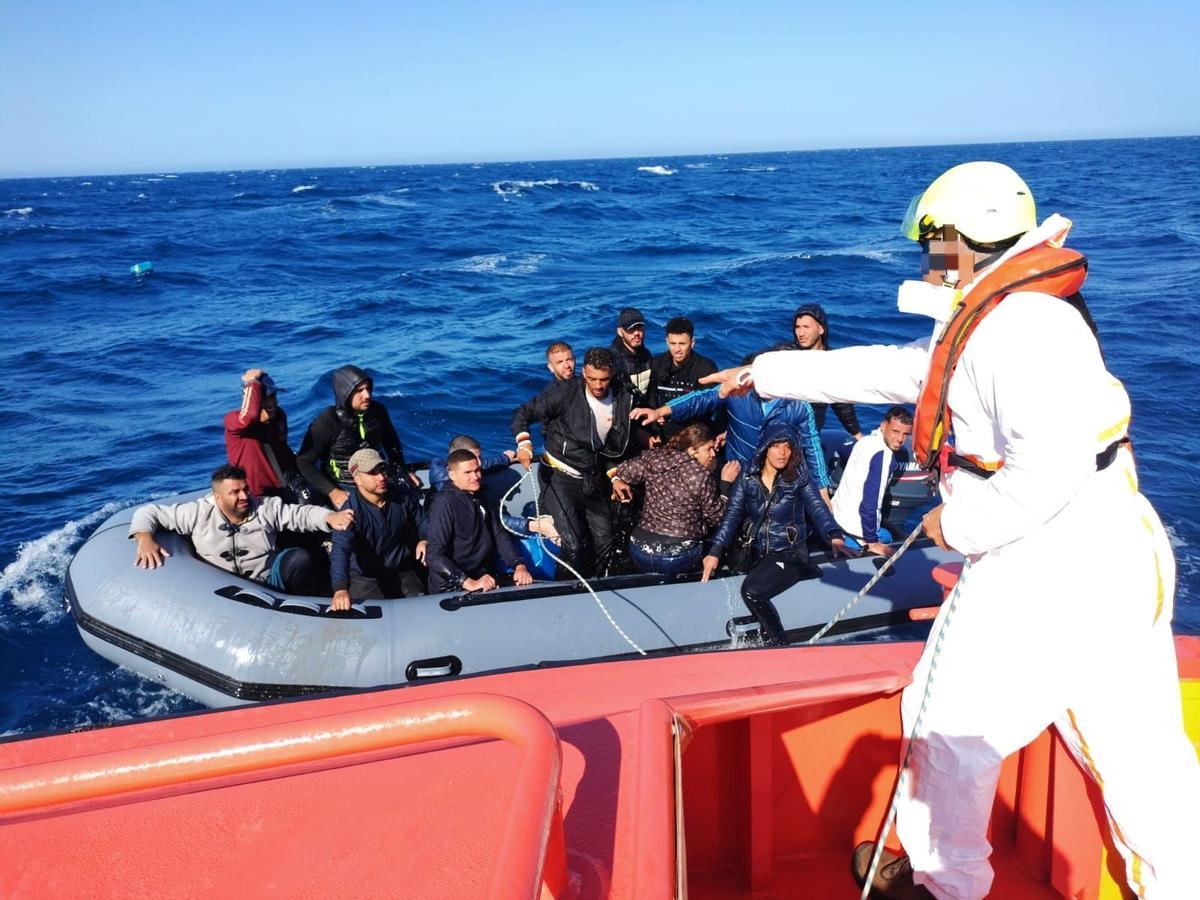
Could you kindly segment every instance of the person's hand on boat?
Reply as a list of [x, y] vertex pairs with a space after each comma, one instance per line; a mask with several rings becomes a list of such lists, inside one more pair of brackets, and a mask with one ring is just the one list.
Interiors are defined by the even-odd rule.
[[627, 503], [632, 501], [633, 497], [633, 491], [631, 486], [619, 477], [612, 477], [612, 499], [615, 499], [622, 503]]
[[335, 592], [332, 597], [330, 611], [344, 611], [350, 609], [352, 601], [349, 591], [343, 589]]
[[496, 588], [497, 584], [495, 578], [489, 574], [485, 574], [478, 578], [465, 578], [462, 584], [463, 589], [469, 592], [478, 591], [488, 591]]
[[856, 551], [852, 550], [843, 538], [833, 538], [830, 543], [832, 554], [834, 558], [851, 558], [857, 555]]
[[732, 460], [727, 462], [722, 466], [720, 476], [722, 482], [732, 483], [736, 481], [740, 473], [740, 464], [737, 460]]
[[708, 581], [719, 564], [719, 557], [711, 555], [706, 555], [702, 561], [702, 571], [701, 582], [703, 583]]
[[951, 549], [945, 540], [940, 523], [944, 504], [939, 504], [927, 513], [922, 520], [922, 524], [926, 536], [933, 540], [936, 545], [942, 549], [947, 550]]
[[420, 563], [425, 563], [426, 559], [427, 540], [421, 540], [416, 545], [414, 553], [415, 560]]
[[135, 553], [135, 565], [140, 568], [153, 569], [165, 564], [166, 558], [172, 555], [154, 539], [153, 535], [147, 532], [140, 532], [135, 535], [136, 546]]
[[890, 557], [895, 552], [895, 548], [883, 542], [876, 541], [865, 544], [865, 549], [871, 554], [886, 557]]
[[520, 586], [526, 586], [534, 583], [534, 578], [524, 564], [518, 564], [513, 571], [513, 580], [515, 585]]
[[520, 446], [516, 452], [516, 460], [528, 471], [531, 466], [533, 458], [533, 452], [531, 447], [527, 446]]
[[699, 379], [700, 385], [719, 386], [719, 394], [722, 398], [730, 396], [739, 396], [747, 393], [753, 389], [754, 385], [751, 367], [736, 367], [723, 370]]
[[354, 518], [354, 510], [347, 508], [335, 512], [329, 513], [325, 520], [332, 530], [337, 531], [344, 531], [349, 529], [353, 522]]
[[349, 498], [349, 492], [340, 488], [336, 488], [328, 494], [329, 500], [335, 509], [339, 509]]

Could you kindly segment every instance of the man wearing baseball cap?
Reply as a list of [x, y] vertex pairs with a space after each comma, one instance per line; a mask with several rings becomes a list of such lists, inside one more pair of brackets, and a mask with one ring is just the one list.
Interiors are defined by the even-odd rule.
[[374, 448], [364, 448], [353, 453], [346, 464], [354, 486], [341, 508], [354, 510], [353, 523], [349, 529], [334, 534], [331, 553], [332, 611], [349, 610], [352, 600], [415, 596], [424, 592], [424, 583], [418, 567], [425, 559], [426, 515], [415, 491], [401, 488], [394, 497], [389, 489], [386, 461]]
[[626, 307], [619, 313], [616, 334], [610, 348], [616, 364], [615, 376], [623, 383], [632, 395], [635, 407], [647, 405], [651, 390], [651, 355], [644, 345], [645, 339], [645, 318], [638, 308]]

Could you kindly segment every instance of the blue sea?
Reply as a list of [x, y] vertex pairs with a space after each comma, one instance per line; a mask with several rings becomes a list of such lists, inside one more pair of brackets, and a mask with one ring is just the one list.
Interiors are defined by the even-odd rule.
[[[1010, 163], [1032, 185], [1042, 216], [1057, 211], [1077, 222], [1069, 242], [1091, 258], [1086, 294], [1110, 364], [1134, 397], [1133, 431], [1144, 488], [1169, 528], [1180, 566], [1176, 630], [1200, 631], [1200, 462], [1192, 415], [1200, 383], [1195, 346], [1200, 321], [1200, 137], [576, 161], [122, 175], [0, 181], [0, 305], [9, 330], [1, 348], [0, 432], [7, 446], [0, 519], [0, 735], [66, 729], [197, 708], [191, 701], [109, 664], [85, 648], [62, 604], [64, 572], [73, 552], [102, 519], [123, 506], [202, 485], [223, 456], [222, 415], [239, 404], [241, 372], [265, 367], [284, 389], [294, 445], [330, 396], [329, 372], [352, 362], [370, 370], [413, 459], [440, 454], [453, 433], [472, 432], [492, 451], [509, 447], [508, 417], [547, 380], [542, 350], [554, 338], [581, 348], [610, 342], [619, 308], [635, 304], [649, 319], [647, 343], [661, 353], [665, 320], [684, 313], [697, 323], [697, 349], [724, 365], [789, 335], [791, 311], [802, 302], [820, 301], [830, 313], [833, 344], [906, 341], [925, 334], [926, 322], [895, 312], [896, 286], [918, 271], [918, 252], [896, 230], [909, 199], [949, 165], [976, 158]], [[128, 267], [152, 261], [154, 274], [138, 279]], [[1055, 360], [1029, 360], [1051, 378]], [[873, 426], [880, 412], [864, 407], [859, 415]]]

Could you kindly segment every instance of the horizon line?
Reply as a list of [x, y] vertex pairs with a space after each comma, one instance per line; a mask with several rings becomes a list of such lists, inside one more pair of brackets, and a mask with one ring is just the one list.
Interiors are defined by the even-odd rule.
[[149, 175], [272, 172], [306, 170], [315, 171], [372, 168], [415, 168], [472, 165], [498, 165], [636, 160], [652, 157], [667, 159], [679, 159], [801, 153], [842, 152], [865, 150], [898, 150], [939, 147], [986, 146], [1096, 142], [1105, 141], [1142, 141], [1198, 138], [1200, 134], [1166, 134], [1139, 136], [1027, 139], [995, 141], [967, 141], [944, 143], [895, 144], [871, 144], [855, 147], [826, 147], [675, 153], [647, 153], [610, 156], [575, 156], [486, 160], [464, 159], [441, 162], [389, 162], [335, 164], [327, 163], [304, 165], [197, 168], [159, 168], [140, 171], [7, 175], [0, 175], [0, 181], [13, 181], [64, 178], [104, 178]]

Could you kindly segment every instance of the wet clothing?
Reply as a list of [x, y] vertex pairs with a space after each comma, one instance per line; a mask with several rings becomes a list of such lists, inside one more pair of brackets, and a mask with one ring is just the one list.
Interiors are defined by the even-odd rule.
[[255, 379], [244, 386], [242, 405], [239, 409], [228, 412], [223, 419], [228, 462], [243, 469], [250, 492], [257, 497], [279, 494], [286, 484], [289, 476], [297, 471], [296, 458], [288, 444], [288, 425], [286, 413], [280, 407], [269, 422], [261, 423], [260, 417], [264, 387]]
[[802, 441], [793, 427], [784, 422], [772, 422], [764, 428], [753, 458], [745, 465], [731, 493], [726, 511], [712, 540], [712, 554], [719, 556], [738, 540], [749, 547], [751, 561], [773, 552], [795, 552], [807, 560], [807, 539], [810, 533], [827, 542], [843, 534], [819, 493], [816, 484], [803, 465], [795, 467], [794, 473], [778, 472], [769, 493], [761, 478], [767, 449], [773, 442], [788, 441], [795, 454]]
[[792, 400], [768, 400], [761, 397], [755, 391], [739, 396], [720, 397], [718, 388], [713, 387], [688, 394], [669, 402], [672, 418], [681, 421], [700, 416], [711, 416], [723, 407], [728, 413], [726, 448], [727, 458], [745, 465], [754, 455], [759, 445], [760, 436], [766, 425], [777, 421], [793, 425], [800, 437], [804, 460], [812, 479], [818, 488], [827, 488], [831, 486], [823, 451], [812, 410], [807, 402]]
[[644, 344], [635, 350], [630, 350], [618, 334], [609, 346], [616, 363], [613, 380], [620, 380], [626, 392], [632, 395], [635, 406], [647, 406], [653, 394], [651, 368], [652, 356]]
[[657, 535], [639, 528], [634, 530], [630, 538], [629, 555], [637, 567], [644, 572], [656, 574], [683, 574], [700, 570], [704, 548], [703, 540], [696, 539], [680, 539]]
[[251, 580], [266, 583], [269, 578], [280, 531], [314, 532], [331, 530], [325, 520], [330, 511], [322, 507], [285, 504], [279, 497], [253, 498], [248, 516], [240, 523], [231, 523], [225, 517], [210, 494], [193, 501], [174, 504], [146, 504], [135, 511], [129, 529], [130, 538], [141, 532], [152, 534], [161, 528], [189, 537], [199, 557], [212, 565]]
[[[426, 515], [416, 491], [404, 487], [390, 491], [382, 509], [368, 500], [353, 486], [342, 509], [351, 508], [354, 512], [354, 521], [348, 530], [334, 532], [330, 557], [332, 591], [350, 590], [352, 599], [361, 599], [354, 591], [354, 581], [358, 582], [362, 598], [373, 596], [369, 581], [383, 586], [402, 577], [407, 572], [416, 572], [418, 565], [415, 557], [416, 543], [426, 538], [427, 524]], [[381, 596], [396, 596], [385, 591]]]
[[619, 466], [616, 475], [629, 485], [645, 485], [645, 499], [638, 528], [659, 536], [687, 539], [703, 538], [720, 522], [726, 506], [726, 500], [718, 489], [716, 478], [685, 451], [663, 447], [649, 450]]
[[891, 451], [884, 442], [881, 431], [877, 429], [854, 443], [831, 504], [833, 514], [839, 525], [848, 535], [862, 539], [862, 543], [871, 543], [881, 540], [884, 497], [890, 484], [904, 469], [908, 460], [907, 450]]
[[[1008, 294], [972, 333], [946, 389], [957, 452], [1004, 466], [986, 478], [964, 467], [942, 472], [942, 530], [947, 543], [968, 558], [956, 588], [942, 608], [901, 704], [905, 733], [913, 729], [939, 645], [936, 675], [913, 747], [911, 788], [898, 799], [897, 831], [914, 867], [914, 879], [942, 897], [983, 897], [992, 885], [987, 832], [1002, 761], [1053, 722], [1080, 766], [1098, 783], [1133, 892], [1146, 897], [1186, 897], [1195, 894], [1195, 811], [1200, 805], [1200, 764], [1183, 728], [1177, 665], [1171, 632], [1175, 563], [1163, 526], [1139, 489], [1131, 452], [1123, 446], [1102, 466], [1097, 454], [1127, 432], [1129, 396], [1106, 369], [1095, 338], [1078, 312], [1058, 297], [1028, 290]], [[899, 347], [855, 347], [815, 354], [784, 353], [760, 355], [752, 368], [757, 389], [765, 394], [829, 401], [913, 404], [929, 371], [930, 339]], [[1035, 246], [1061, 242], [1069, 223], [1054, 215], [1001, 256], [997, 266]]]
[[431, 594], [461, 590], [464, 580], [490, 574], [498, 576], [497, 557], [506, 572], [523, 563], [516, 542], [500, 524], [495, 506], [481, 491], [470, 493], [450, 484], [435, 495], [430, 511], [427, 562], [429, 568]]
[[349, 405], [353, 390], [371, 377], [357, 366], [348, 365], [335, 370], [332, 377], [335, 403], [321, 412], [311, 424], [303, 439], [297, 459], [298, 468], [306, 480], [320, 496], [327, 497], [334, 489], [353, 490], [353, 480], [348, 471], [347, 461], [358, 449], [373, 448], [400, 472], [405, 470], [403, 446], [386, 408], [373, 399], [365, 412], [355, 412]]

